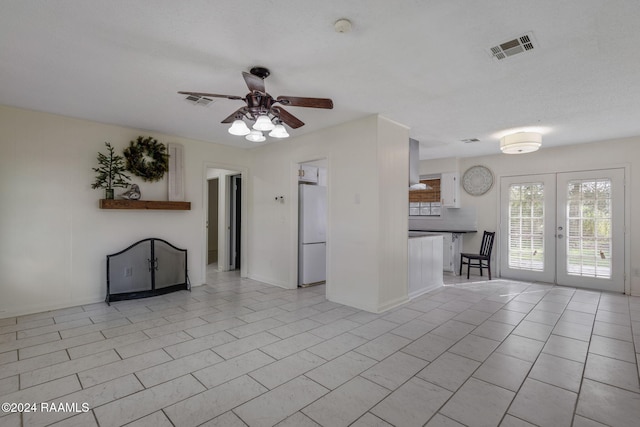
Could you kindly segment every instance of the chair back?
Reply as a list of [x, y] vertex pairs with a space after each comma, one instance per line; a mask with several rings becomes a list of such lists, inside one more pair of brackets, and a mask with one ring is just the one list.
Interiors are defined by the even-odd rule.
[[495, 234], [495, 232], [491, 232], [485, 231], [484, 232], [481, 245], [480, 254], [481, 255], [490, 258], [492, 250]]

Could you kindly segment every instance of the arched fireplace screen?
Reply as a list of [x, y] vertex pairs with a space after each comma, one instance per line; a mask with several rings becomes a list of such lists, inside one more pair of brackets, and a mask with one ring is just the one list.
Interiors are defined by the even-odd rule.
[[115, 254], [107, 255], [107, 289], [106, 302], [140, 298], [168, 293], [173, 291], [190, 289], [187, 272], [187, 250], [178, 248], [161, 239], [150, 238], [142, 240]]

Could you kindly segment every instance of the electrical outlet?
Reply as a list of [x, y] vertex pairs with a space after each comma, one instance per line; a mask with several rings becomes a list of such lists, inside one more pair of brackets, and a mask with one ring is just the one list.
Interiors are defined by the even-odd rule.
[[133, 274], [132, 267], [126, 267], [124, 272], [124, 276], [127, 277], [131, 277]]

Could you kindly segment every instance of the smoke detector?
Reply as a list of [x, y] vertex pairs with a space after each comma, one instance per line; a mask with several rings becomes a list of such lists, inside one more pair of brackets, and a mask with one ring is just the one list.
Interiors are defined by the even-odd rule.
[[352, 24], [350, 20], [346, 19], [338, 19], [334, 24], [334, 28], [336, 32], [341, 33], [346, 33], [350, 32], [352, 28]]
[[528, 32], [517, 37], [511, 40], [506, 41], [496, 46], [490, 48], [489, 50], [493, 58], [498, 60], [502, 60], [515, 55], [533, 50], [537, 45], [534, 41], [533, 32]]

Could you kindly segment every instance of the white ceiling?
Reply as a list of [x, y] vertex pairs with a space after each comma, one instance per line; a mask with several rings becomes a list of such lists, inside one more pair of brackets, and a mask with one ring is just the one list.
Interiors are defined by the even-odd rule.
[[[240, 74], [255, 65], [267, 66], [273, 74], [265, 81], [269, 94], [333, 98], [334, 110], [287, 107], [307, 125], [289, 133], [296, 136], [376, 113], [411, 127], [410, 135], [421, 142], [421, 158], [462, 157], [499, 153], [499, 137], [509, 130], [540, 129], [544, 147], [640, 135], [640, 0], [431, 0], [319, 0], [149, 1], [111, 0], [0, 0], [0, 104], [20, 107], [242, 147], [255, 146], [239, 137], [230, 136], [221, 121], [242, 105], [242, 101], [220, 99], [206, 107], [189, 104], [176, 91], [201, 91], [244, 96], [248, 91]], [[538, 46], [532, 51], [498, 61], [490, 57], [489, 48], [531, 31]], [[354, 30], [345, 34], [334, 32], [333, 24], [339, 18], [351, 19]], [[465, 144], [459, 140], [477, 137], [481, 142]]]

